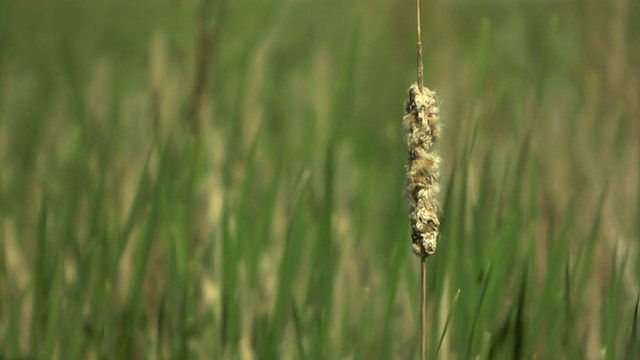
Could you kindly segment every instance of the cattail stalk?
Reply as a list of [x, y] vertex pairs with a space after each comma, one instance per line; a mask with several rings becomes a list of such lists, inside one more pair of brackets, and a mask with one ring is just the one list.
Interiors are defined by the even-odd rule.
[[438, 183], [440, 158], [433, 148], [440, 135], [439, 110], [436, 101], [435, 93], [424, 86], [423, 63], [420, 21], [420, 0], [416, 0], [417, 16], [417, 83], [411, 86], [409, 90], [409, 99], [405, 108], [404, 124], [408, 154], [407, 177], [407, 191], [410, 204], [410, 214], [412, 245], [412, 249], [421, 259], [421, 290], [420, 359], [426, 360], [426, 315], [427, 311], [426, 290], [426, 258], [436, 251], [439, 223], [437, 212], [437, 202], [436, 197], [439, 191]]

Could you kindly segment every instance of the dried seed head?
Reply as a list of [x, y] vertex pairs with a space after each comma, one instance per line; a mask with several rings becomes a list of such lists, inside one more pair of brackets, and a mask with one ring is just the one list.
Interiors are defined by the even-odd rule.
[[440, 158], [434, 150], [434, 146], [440, 135], [439, 112], [436, 102], [435, 92], [414, 84], [409, 88], [409, 99], [405, 108], [404, 124], [408, 154], [407, 177], [407, 191], [410, 204], [410, 218], [412, 229], [412, 250], [418, 255], [424, 257], [432, 255], [436, 251], [439, 223], [437, 212], [437, 202], [436, 198], [439, 191], [438, 183]]

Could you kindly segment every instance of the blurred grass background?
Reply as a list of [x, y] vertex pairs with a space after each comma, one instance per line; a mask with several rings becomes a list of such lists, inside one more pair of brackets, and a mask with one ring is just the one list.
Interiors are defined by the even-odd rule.
[[[415, 14], [413, 1], [190, 0], [124, 1], [0, 1], [0, 357], [73, 358], [358, 359], [415, 359], [418, 352], [419, 261], [411, 253], [404, 185], [405, 150], [401, 120], [409, 86], [415, 79]], [[640, 4], [629, 0], [503, 1], [423, 0], [426, 85], [438, 91], [445, 129], [439, 148], [443, 158], [442, 235], [436, 255], [428, 260], [430, 358], [532, 358], [629, 359], [638, 357], [638, 307], [640, 263]]]

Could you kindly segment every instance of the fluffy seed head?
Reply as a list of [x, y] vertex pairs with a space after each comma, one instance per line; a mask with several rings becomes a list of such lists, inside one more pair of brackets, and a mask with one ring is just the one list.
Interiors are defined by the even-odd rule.
[[409, 99], [405, 107], [404, 126], [408, 154], [407, 177], [407, 190], [410, 206], [410, 219], [412, 230], [411, 234], [413, 251], [419, 256], [424, 257], [432, 255], [436, 251], [439, 223], [437, 215], [438, 207], [437, 201], [440, 158], [435, 151], [434, 146], [440, 135], [439, 112], [434, 92], [424, 87], [420, 88], [416, 83], [409, 88]]

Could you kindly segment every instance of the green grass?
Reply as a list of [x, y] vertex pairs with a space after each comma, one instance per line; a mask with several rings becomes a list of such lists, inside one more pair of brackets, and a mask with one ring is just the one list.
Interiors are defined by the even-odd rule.
[[[407, 203], [403, 197], [405, 153], [402, 124], [403, 104], [415, 75], [414, 2], [272, 1], [34, 2], [0, 0], [0, 356], [45, 358], [416, 359], [419, 346], [419, 260], [411, 254]], [[637, 358], [639, 350], [638, 326], [640, 213], [638, 68], [640, 7], [634, 1], [621, 6], [590, 0], [585, 2], [423, 1], [426, 85], [439, 93], [445, 132], [439, 146], [443, 160], [442, 225], [438, 251], [428, 261], [428, 357], [455, 358]]]

